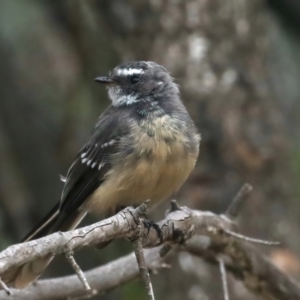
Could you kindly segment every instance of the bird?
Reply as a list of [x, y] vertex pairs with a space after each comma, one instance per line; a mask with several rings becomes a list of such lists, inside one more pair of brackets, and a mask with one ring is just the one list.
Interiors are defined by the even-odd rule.
[[[111, 105], [101, 114], [89, 139], [76, 156], [67, 173], [62, 191], [61, 198], [55, 206], [41, 222], [24, 238], [23, 242], [39, 238], [57, 231], [66, 231], [77, 227], [87, 213], [95, 213], [102, 218], [106, 218], [129, 206], [136, 207], [150, 198], [150, 208], [154, 207], [178, 191], [190, 174], [194, 167], [199, 154], [200, 136], [195, 125], [182, 102], [178, 86], [165, 67], [151, 61], [132, 61], [120, 64], [105, 76], [97, 77], [95, 81], [106, 86]], [[12, 287], [20, 289], [27, 286], [38, 278], [52, 259], [50, 255], [28, 263], [1, 275], [2, 280]]]

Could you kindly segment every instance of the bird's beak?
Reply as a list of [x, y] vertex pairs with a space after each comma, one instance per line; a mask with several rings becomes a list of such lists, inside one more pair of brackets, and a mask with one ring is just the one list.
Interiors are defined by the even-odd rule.
[[115, 82], [108, 76], [102, 76], [101, 77], [97, 77], [93, 80], [95, 81], [103, 84], [111, 84]]

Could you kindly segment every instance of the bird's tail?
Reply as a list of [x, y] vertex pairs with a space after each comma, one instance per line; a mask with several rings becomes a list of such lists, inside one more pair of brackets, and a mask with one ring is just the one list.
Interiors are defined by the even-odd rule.
[[[75, 228], [80, 222], [84, 217], [86, 213], [77, 211], [70, 214], [71, 213], [66, 214], [59, 211], [59, 202], [48, 214], [21, 242], [25, 242], [43, 237], [56, 231], [66, 231]], [[36, 280], [51, 261], [54, 255], [48, 255], [48, 256], [40, 258], [34, 261], [25, 264], [15, 269], [11, 269], [0, 275], [2, 280], [8, 285], [12, 287], [20, 289], [24, 288], [31, 283]]]

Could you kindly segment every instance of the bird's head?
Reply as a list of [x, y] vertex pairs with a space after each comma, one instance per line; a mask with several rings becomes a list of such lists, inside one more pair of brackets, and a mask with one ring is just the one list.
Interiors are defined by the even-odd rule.
[[151, 100], [151, 97], [156, 99], [160, 98], [163, 99], [167, 95], [174, 94], [172, 93], [178, 94], [178, 86], [174, 83], [172, 78], [164, 67], [154, 62], [146, 61], [133, 61], [124, 63], [116, 67], [106, 76], [94, 78], [96, 79], [94, 80], [107, 86], [109, 96], [114, 106], [129, 105], [142, 101]]

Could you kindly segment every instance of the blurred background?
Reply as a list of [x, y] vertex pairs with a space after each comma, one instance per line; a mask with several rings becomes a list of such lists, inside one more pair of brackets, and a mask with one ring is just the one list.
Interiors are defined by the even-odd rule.
[[[59, 199], [62, 187], [58, 174], [65, 175], [75, 155], [86, 141], [99, 115], [109, 103], [104, 88], [92, 81], [96, 76], [104, 75], [119, 63], [130, 60], [152, 60], [164, 65], [180, 85], [183, 99], [202, 136], [200, 156], [194, 172], [176, 197], [182, 204], [219, 213], [224, 211], [243, 183], [248, 182], [255, 186], [238, 220], [243, 233], [256, 238], [281, 241], [282, 245], [277, 248], [258, 247], [260, 251], [268, 255], [283, 270], [296, 278], [300, 278], [300, 91], [300, 2], [293, 0], [194, 0], [130, 0], [49, 1], [28, 0], [18, 1], [0, 1], [0, 249], [17, 242], [38, 222]], [[218, 269], [185, 253], [172, 258], [172, 269], [153, 276], [157, 299], [215, 300], [223, 297]], [[94, 267], [131, 251], [133, 246], [123, 241], [116, 241], [104, 250], [87, 249], [77, 252], [76, 257], [83, 270]], [[101, 299], [144, 299], [144, 290], [140, 282], [134, 282], [101, 297]], [[43, 277], [58, 276], [73, 273], [63, 257], [57, 257]], [[247, 292], [241, 284], [229, 276], [231, 299], [259, 299]], [[166, 205], [157, 211], [154, 219], [162, 218]], [[97, 221], [90, 217], [85, 224]]]

